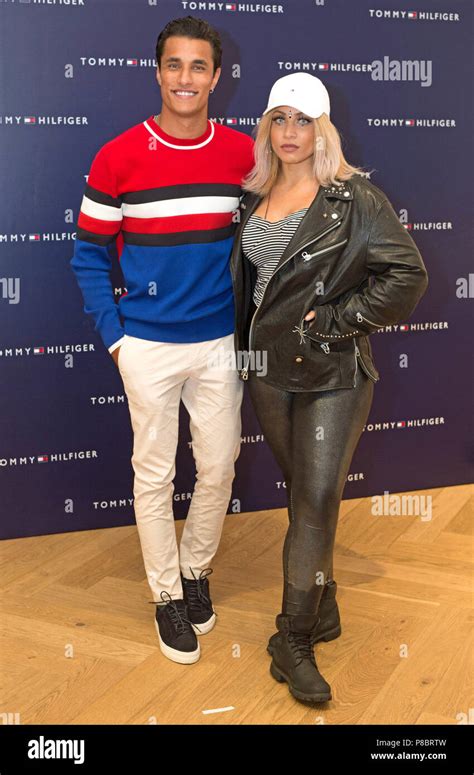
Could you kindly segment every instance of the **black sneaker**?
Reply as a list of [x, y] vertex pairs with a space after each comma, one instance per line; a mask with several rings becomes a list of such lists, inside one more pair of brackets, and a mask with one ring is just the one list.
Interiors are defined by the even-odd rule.
[[208, 576], [213, 572], [210, 568], [200, 572], [198, 579], [190, 568], [194, 578], [192, 579], [186, 579], [181, 572], [181, 577], [184, 599], [187, 606], [189, 618], [194, 630], [198, 634], [206, 634], [214, 627], [216, 620], [216, 615], [214, 611], [210, 597]]
[[188, 617], [187, 608], [184, 599], [172, 599], [168, 592], [162, 590], [161, 594], [162, 604], [158, 604], [154, 601], [156, 606], [155, 623], [161, 651], [170, 660], [183, 664], [190, 664], [196, 662], [200, 657], [200, 646], [198, 642], [191, 622]]

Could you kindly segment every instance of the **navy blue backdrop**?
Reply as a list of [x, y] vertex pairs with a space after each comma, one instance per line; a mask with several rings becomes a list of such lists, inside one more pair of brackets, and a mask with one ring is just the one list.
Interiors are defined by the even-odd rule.
[[[264, 108], [272, 82], [284, 74], [304, 69], [325, 80], [332, 103], [331, 118], [342, 134], [346, 158], [373, 171], [370, 179], [384, 190], [419, 247], [429, 273], [430, 285], [410, 321], [370, 337], [380, 375], [371, 413], [352, 464], [344, 498], [463, 483], [471, 480], [472, 417], [472, 379], [469, 340], [474, 282], [470, 224], [471, 180], [466, 159], [471, 147], [472, 115], [470, 38], [472, 2], [459, 0], [424, 3], [421, 9], [397, 0], [288, 0], [278, 3], [241, 3], [127, 0], [6, 0], [0, 3], [2, 64], [0, 113], [2, 202], [0, 236], [0, 482], [3, 538], [133, 524], [130, 420], [120, 375], [82, 306], [82, 299], [69, 263], [73, 252], [75, 225], [90, 164], [100, 145], [161, 109], [154, 54], [157, 35], [168, 20], [190, 13], [208, 20], [220, 30], [224, 46], [223, 74], [210, 103], [210, 117], [250, 134]], [[285, 488], [246, 396], [243, 411], [243, 440], [229, 513], [284, 506]], [[175, 486], [175, 515], [185, 517], [193, 487], [194, 471], [187, 417], [183, 408]], [[118, 265], [113, 277], [117, 298], [124, 290]], [[408, 355], [408, 368], [400, 368], [399, 358]]]

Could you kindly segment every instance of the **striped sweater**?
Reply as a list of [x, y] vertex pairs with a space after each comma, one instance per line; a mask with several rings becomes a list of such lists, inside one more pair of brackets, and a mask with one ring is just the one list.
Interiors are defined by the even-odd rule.
[[[247, 135], [210, 121], [203, 135], [192, 139], [178, 139], [166, 134], [151, 117], [132, 127], [104, 145], [93, 160], [77, 223], [75, 247], [71, 263], [84, 299], [84, 312], [91, 315], [106, 347], [111, 351], [120, 345], [124, 333], [148, 340], [177, 343], [206, 341], [232, 333], [234, 326], [234, 307], [229, 262], [236, 220], [233, 214], [238, 209], [242, 178], [253, 168], [253, 141]], [[112, 260], [108, 249], [115, 239], [126, 290], [116, 305], [110, 278]]]

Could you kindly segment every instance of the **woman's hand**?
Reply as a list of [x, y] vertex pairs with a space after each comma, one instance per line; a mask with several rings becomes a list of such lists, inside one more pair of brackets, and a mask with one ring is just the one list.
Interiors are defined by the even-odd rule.
[[313, 320], [316, 316], [316, 312], [313, 310], [312, 310], [305, 316], [304, 320], [307, 321]]

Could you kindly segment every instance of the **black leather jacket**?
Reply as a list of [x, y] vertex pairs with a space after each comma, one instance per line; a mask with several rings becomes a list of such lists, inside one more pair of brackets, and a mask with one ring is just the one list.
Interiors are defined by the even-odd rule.
[[[379, 380], [368, 335], [381, 328], [407, 320], [426, 290], [428, 283], [427, 271], [415, 242], [400, 222], [384, 192], [361, 175], [357, 174], [340, 187], [321, 187], [292, 237], [266, 287], [260, 306], [252, 316], [252, 297], [257, 270], [242, 253], [242, 232], [248, 219], [262, 199], [258, 195], [246, 193], [240, 203], [240, 222], [236, 230], [231, 262], [235, 299], [235, 346], [240, 377], [246, 380], [250, 368], [261, 369], [254, 353], [267, 355], [266, 376], [262, 370], [260, 379], [282, 389], [292, 391], [317, 391], [354, 386], [358, 358], [362, 368], [374, 383]], [[303, 318], [313, 308], [317, 317], [308, 323]]]

